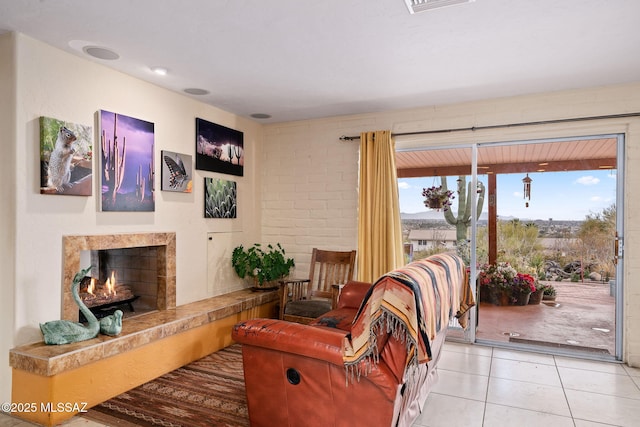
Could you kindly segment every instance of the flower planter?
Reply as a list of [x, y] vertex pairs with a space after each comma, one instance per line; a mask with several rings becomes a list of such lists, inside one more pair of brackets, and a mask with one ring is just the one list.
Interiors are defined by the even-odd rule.
[[543, 289], [540, 289], [535, 292], [531, 293], [530, 296], [528, 304], [532, 305], [539, 304], [541, 303], [543, 296]]
[[501, 289], [490, 289], [488, 293], [488, 302], [494, 305], [501, 306], [505, 306], [510, 305], [511, 299], [511, 294], [509, 291]]
[[531, 294], [530, 292], [528, 293], [518, 293], [514, 295], [514, 304], [512, 305], [521, 306], [528, 305], [530, 298]]
[[429, 199], [425, 201], [426, 206], [431, 209], [435, 209], [437, 210], [442, 209], [443, 205], [443, 201], [439, 199]]
[[441, 186], [437, 187], [433, 186], [433, 187], [423, 189], [422, 196], [425, 197], [424, 203], [427, 208], [438, 210], [443, 209], [446, 211], [451, 204], [450, 200], [453, 198], [453, 192], [445, 189]]
[[488, 287], [486, 286], [479, 285], [479, 301], [482, 302], [490, 302], [490, 293]]

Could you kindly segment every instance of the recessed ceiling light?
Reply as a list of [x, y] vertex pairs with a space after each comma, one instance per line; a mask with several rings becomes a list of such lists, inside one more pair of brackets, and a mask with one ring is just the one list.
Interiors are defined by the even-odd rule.
[[151, 70], [156, 74], [163, 76], [167, 75], [168, 71], [168, 69], [163, 67], [151, 67]]
[[106, 48], [95, 46], [86, 46], [82, 49], [86, 54], [99, 59], [108, 60], [114, 60], [119, 59], [119, 55], [113, 51]]
[[271, 115], [263, 113], [254, 113], [250, 115], [252, 118], [261, 119], [268, 119], [272, 117]]
[[210, 93], [209, 91], [203, 89], [195, 88], [188, 88], [183, 90], [185, 91], [183, 92], [193, 95], [206, 95]]

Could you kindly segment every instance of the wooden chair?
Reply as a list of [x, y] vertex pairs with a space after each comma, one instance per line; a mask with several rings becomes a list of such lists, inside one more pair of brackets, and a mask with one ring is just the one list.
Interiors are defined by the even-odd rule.
[[308, 279], [301, 279], [285, 280], [281, 282], [280, 319], [300, 323], [307, 324], [316, 318], [336, 307], [339, 291], [339, 285], [353, 279], [356, 255], [356, 251], [327, 251], [313, 248]]

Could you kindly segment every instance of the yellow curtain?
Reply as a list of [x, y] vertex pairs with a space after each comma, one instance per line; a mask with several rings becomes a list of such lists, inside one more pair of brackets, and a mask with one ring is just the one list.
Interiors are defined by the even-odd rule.
[[357, 274], [358, 280], [369, 282], [375, 281], [382, 275], [404, 264], [396, 168], [395, 163], [395, 143], [392, 138], [390, 131], [362, 132], [360, 142], [359, 202], [358, 225], [358, 241]]

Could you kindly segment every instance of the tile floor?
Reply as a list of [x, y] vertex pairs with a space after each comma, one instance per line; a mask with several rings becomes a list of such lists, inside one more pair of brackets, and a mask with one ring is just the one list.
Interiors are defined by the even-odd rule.
[[446, 342], [438, 367], [439, 381], [428, 398], [422, 414], [413, 427], [423, 427], [503, 427], [553, 427], [640, 426], [640, 370], [616, 363], [589, 361], [566, 357]]
[[[446, 342], [438, 370], [440, 379], [427, 400], [422, 414], [413, 427], [539, 427], [571, 427], [640, 426], [640, 370], [616, 363], [589, 361], [568, 357]], [[0, 414], [0, 427], [31, 427], [31, 424]], [[65, 423], [64, 427], [101, 427], [103, 425], [77, 417]]]

